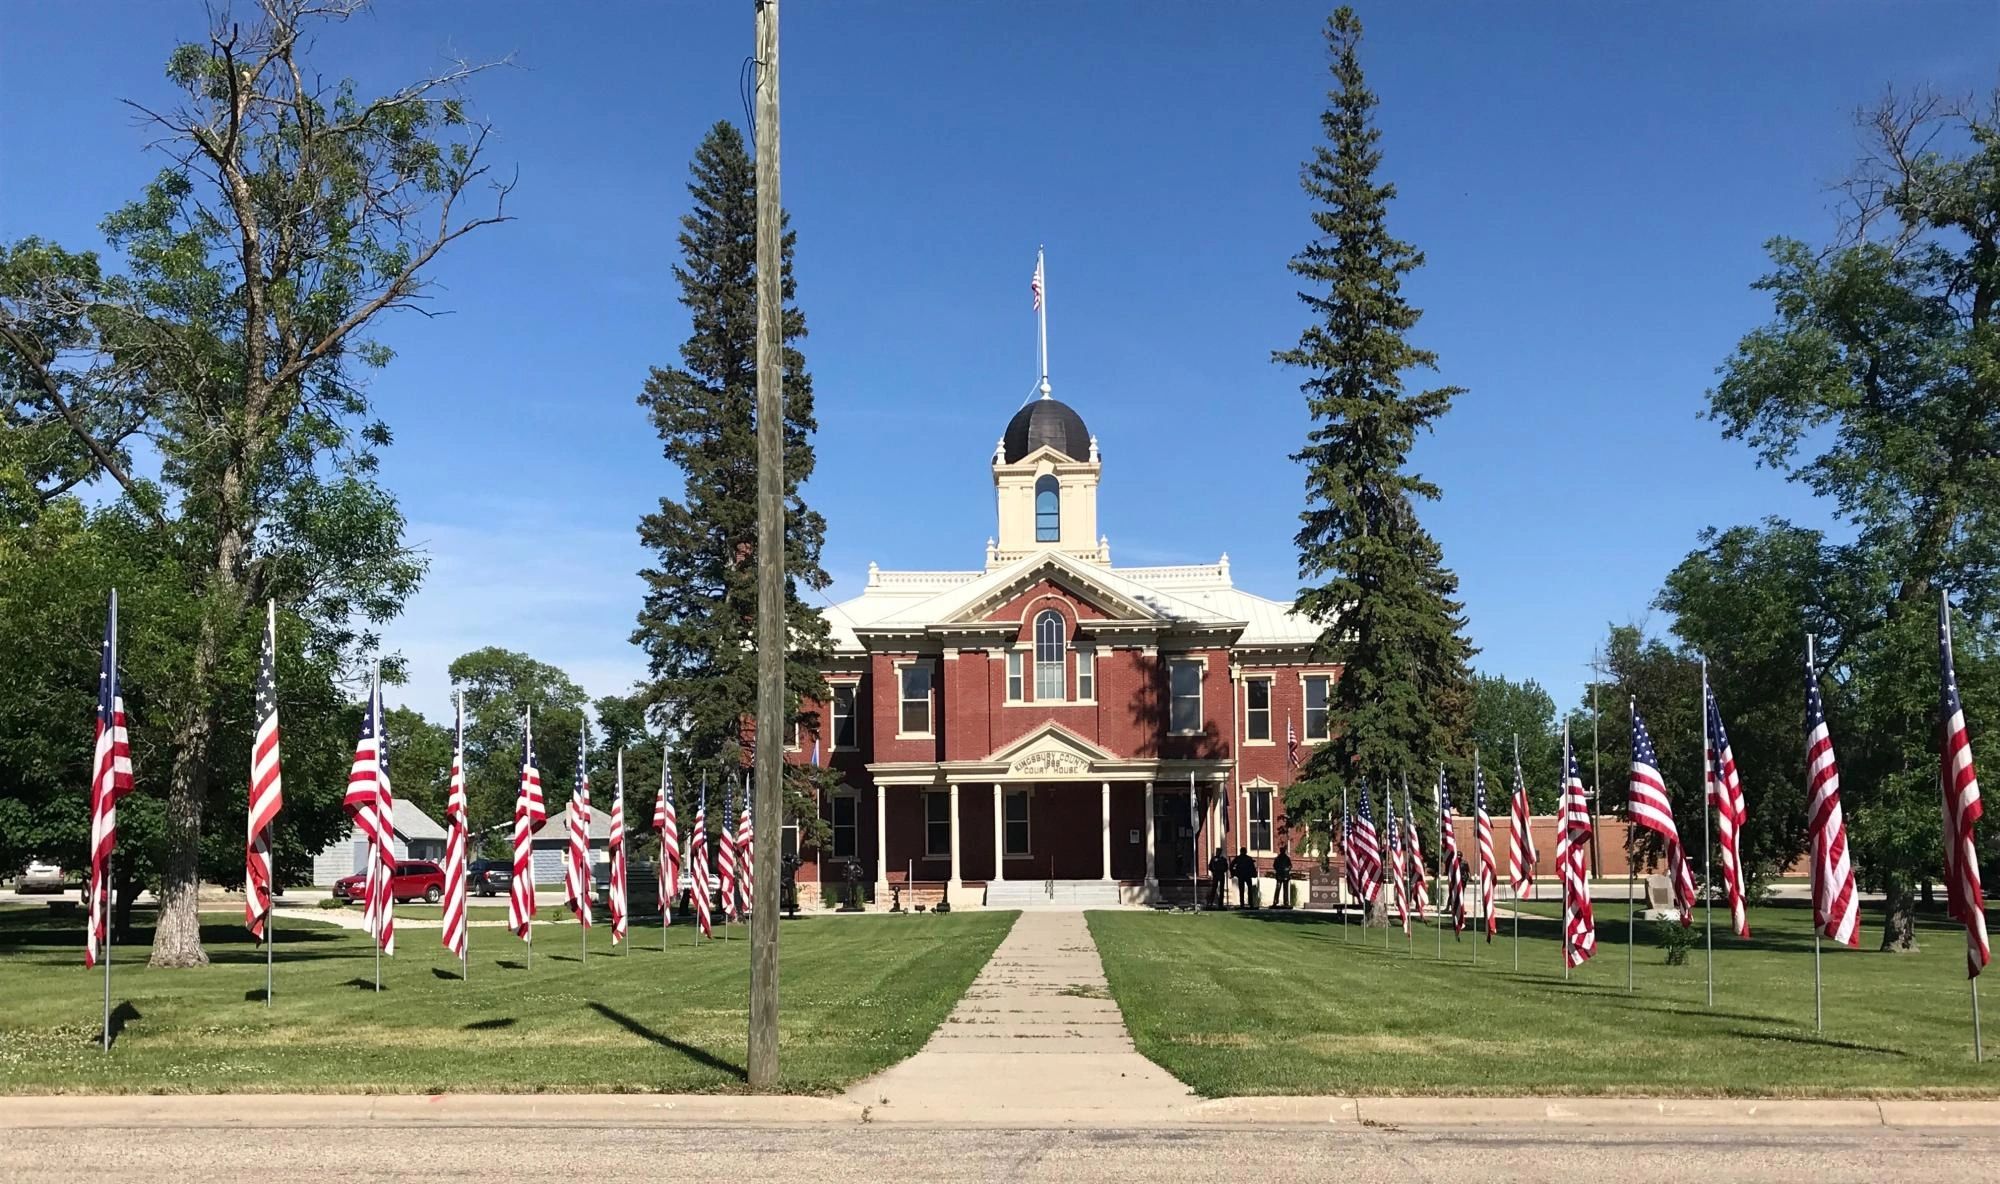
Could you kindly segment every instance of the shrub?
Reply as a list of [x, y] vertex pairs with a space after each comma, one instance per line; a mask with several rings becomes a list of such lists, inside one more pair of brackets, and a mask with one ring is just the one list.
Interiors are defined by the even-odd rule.
[[346, 902], [337, 898], [329, 897], [323, 899], [318, 902], [317, 907], [324, 910], [337, 909], [341, 909], [346, 907]]
[[1666, 964], [1676, 966], [1685, 964], [1690, 950], [1698, 940], [1698, 932], [1691, 926], [1685, 926], [1678, 920], [1659, 920], [1654, 922], [1657, 937], [1665, 953]]

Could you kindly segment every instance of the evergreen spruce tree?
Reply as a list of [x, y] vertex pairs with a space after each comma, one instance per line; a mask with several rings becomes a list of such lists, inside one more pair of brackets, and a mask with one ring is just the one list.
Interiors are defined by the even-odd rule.
[[[740, 769], [756, 701], [757, 464], [755, 430], [756, 334], [754, 164], [739, 130], [727, 121], [716, 123], [699, 146], [691, 167], [692, 210], [681, 218], [682, 262], [674, 269], [693, 328], [681, 349], [681, 367], [654, 368], [639, 398], [662, 439], [664, 455], [685, 478], [680, 498], [663, 497], [657, 512], [642, 517], [638, 533], [659, 558], [642, 574], [648, 586], [634, 640], [648, 651], [652, 679], [645, 697], [676, 742], [685, 794], [706, 767], [725, 777]], [[800, 694], [822, 702], [827, 692], [819, 669], [829, 647], [826, 619], [800, 597], [800, 585], [822, 590], [831, 582], [819, 564], [825, 521], [805, 504], [799, 491], [815, 467], [810, 435], [816, 428], [810, 375], [794, 343], [807, 335], [803, 314], [792, 305], [794, 232], [787, 231], [783, 245], [786, 546], [786, 611], [791, 643], [786, 665], [787, 692], [798, 722], [814, 722], [796, 712]], [[719, 778], [710, 795], [719, 799]]]
[[[1321, 581], [1301, 589], [1294, 607], [1321, 625], [1320, 652], [1343, 663], [1328, 706], [1332, 742], [1322, 746], [1286, 799], [1293, 820], [1320, 819], [1338, 802], [1340, 787], [1364, 778], [1378, 792], [1407, 774], [1416, 797], [1427, 798], [1438, 761], [1454, 757], [1470, 713], [1469, 646], [1455, 576], [1444, 564], [1440, 546], [1420, 525], [1415, 505], [1440, 491], [1406, 466], [1416, 435], [1446, 413], [1460, 388], [1405, 389], [1406, 373], [1437, 368], [1435, 355], [1406, 340], [1422, 314], [1400, 294], [1401, 278], [1423, 264], [1422, 252], [1388, 234], [1385, 215], [1395, 187], [1377, 180], [1379, 132], [1371, 121], [1377, 98], [1366, 87], [1358, 58], [1362, 27], [1351, 9], [1341, 7], [1326, 24], [1334, 86], [1321, 121], [1324, 138], [1302, 170], [1302, 186], [1317, 206], [1312, 216], [1318, 235], [1289, 264], [1308, 287], [1299, 295], [1315, 317], [1294, 348], [1274, 353], [1274, 361], [1308, 372], [1302, 386], [1314, 422], [1305, 448], [1294, 456], [1306, 466], [1306, 506], [1297, 540], [1303, 577]], [[1463, 770], [1454, 770], [1454, 786], [1464, 787]]]

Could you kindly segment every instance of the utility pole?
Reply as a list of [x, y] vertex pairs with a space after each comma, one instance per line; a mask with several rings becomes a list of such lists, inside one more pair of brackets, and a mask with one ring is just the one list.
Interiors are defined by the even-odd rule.
[[753, 849], [753, 880], [763, 887], [752, 904], [748, 1082], [753, 1089], [774, 1089], [778, 1079], [779, 990], [778, 907], [783, 768], [784, 662], [787, 645], [784, 561], [782, 222], [779, 175], [779, 77], [777, 0], [755, 0], [756, 94], [754, 128], [755, 153], [757, 340], [756, 420], [758, 461], [757, 682], [754, 824], [761, 839]]

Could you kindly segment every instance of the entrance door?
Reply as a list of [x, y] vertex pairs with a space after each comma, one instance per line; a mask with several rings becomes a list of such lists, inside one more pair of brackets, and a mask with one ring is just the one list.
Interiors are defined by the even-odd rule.
[[1155, 819], [1155, 868], [1157, 879], [1172, 879], [1190, 878], [1196, 866], [1194, 820], [1190, 813], [1188, 791], [1164, 791], [1156, 788], [1154, 795]]

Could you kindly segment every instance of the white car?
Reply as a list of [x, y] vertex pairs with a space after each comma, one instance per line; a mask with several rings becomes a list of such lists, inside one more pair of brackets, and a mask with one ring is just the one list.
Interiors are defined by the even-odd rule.
[[63, 869], [53, 864], [36, 861], [28, 864], [16, 882], [16, 892], [22, 894], [37, 892], [60, 893], [66, 885]]

